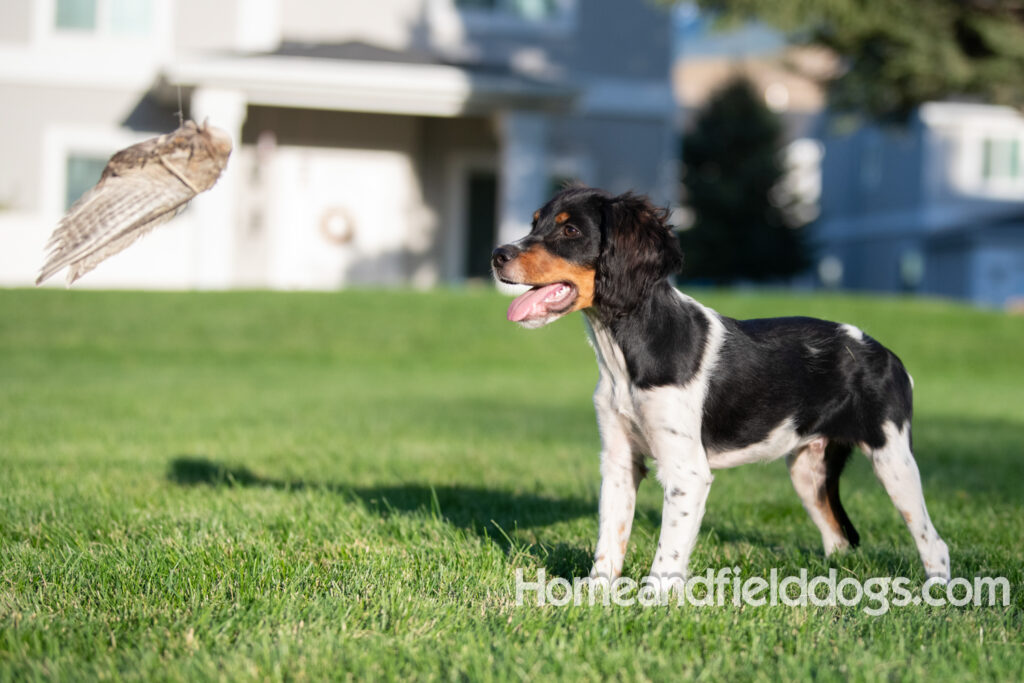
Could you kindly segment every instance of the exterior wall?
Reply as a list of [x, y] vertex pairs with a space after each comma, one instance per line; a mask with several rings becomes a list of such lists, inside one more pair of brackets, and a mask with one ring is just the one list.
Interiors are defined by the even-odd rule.
[[584, 0], [559, 0], [555, 15], [539, 20], [529, 20], [497, 11], [457, 7], [457, 0], [421, 0], [426, 22], [414, 25], [424, 43], [453, 59], [473, 61], [482, 64], [506, 67], [513, 64], [522, 69], [550, 77], [552, 70], [564, 72], [573, 41], [580, 35], [577, 31], [577, 15]]
[[370, 5], [360, 2], [338, 2], [334, 0], [288, 0], [287, 11], [282, 12], [280, 28], [282, 39], [312, 43], [339, 43], [356, 40], [398, 50], [409, 48], [415, 43], [417, 35], [425, 31], [426, 11], [421, 0], [377, 0]]
[[26, 44], [30, 41], [32, 34], [32, 0], [6, 0], [0, 4], [0, 43]]
[[669, 27], [671, 22], [667, 9], [657, 7], [651, 2], [633, 2], [625, 3], [620, 0], [579, 0], [577, 35], [582, 38], [575, 43], [570, 62], [572, 70], [579, 74], [597, 74], [603, 78], [668, 82], [672, 58], [672, 33]]
[[174, 9], [175, 39], [175, 48], [181, 52], [225, 50], [234, 47], [235, 27], [238, 23], [239, 11], [237, 0], [221, 0], [217, 2], [208, 2], [204, 0], [176, 0]]
[[[823, 190], [821, 199], [822, 233], [839, 235], [862, 234], [864, 226], [860, 223], [870, 216], [872, 221], [884, 220], [903, 225], [900, 230], [915, 230], [924, 228], [907, 219], [907, 214], [921, 210], [923, 197], [922, 161], [924, 154], [919, 125], [909, 123], [907, 128], [862, 126], [848, 133], [841, 129], [850, 123], [833, 120], [827, 123], [823, 139], [827, 150], [822, 162]], [[898, 226], [875, 224], [874, 229], [890, 232]]]
[[989, 306], [1000, 307], [1018, 305], [1024, 300], [1024, 223], [983, 231], [971, 253], [971, 261], [970, 299]]
[[569, 161], [566, 170], [572, 170], [572, 159], [578, 162], [580, 180], [615, 193], [634, 191], [649, 193], [656, 202], [663, 204], [676, 200], [677, 187], [675, 183], [676, 162], [672, 154], [677, 146], [673, 144], [673, 129], [663, 120], [644, 118], [621, 119], [605, 116], [573, 116], [558, 121], [553, 128], [551, 149], [553, 154]]
[[963, 298], [971, 293], [971, 272], [972, 260], [970, 246], [965, 238], [934, 245], [928, 249], [926, 256], [926, 268], [921, 291], [938, 296], [952, 298]]
[[15, 209], [38, 210], [57, 215], [63, 211], [63, 159], [58, 157], [64, 149], [81, 149], [109, 155], [117, 151], [119, 142], [143, 140], [154, 132], [164, 132], [168, 124], [175, 125], [176, 121], [168, 111], [166, 123], [140, 132], [123, 131], [118, 124], [128, 119], [140, 104], [140, 94], [134, 90], [109, 88], [6, 85], [0, 83], [0, 101], [18, 103], [17, 107], [9, 107], [4, 115], [5, 125], [0, 127], [0, 145], [9, 159], [18, 159], [18, 164], [0, 164], [0, 202]]
[[[281, 40], [281, 21], [283, 9], [287, 6], [290, 13], [291, 0], [222, 0], [213, 3], [206, 0], [163, 0], [173, 3], [173, 14], [170, 19], [174, 26], [175, 50], [180, 53], [234, 50], [256, 52], [272, 50]], [[349, 3], [338, 3], [343, 7]]]

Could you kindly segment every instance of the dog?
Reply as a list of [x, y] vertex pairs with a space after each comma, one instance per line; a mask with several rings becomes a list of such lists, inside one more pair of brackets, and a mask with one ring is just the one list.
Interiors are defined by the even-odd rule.
[[928, 577], [950, 580], [949, 552], [929, 518], [911, 445], [912, 379], [896, 355], [854, 326], [804, 317], [737, 320], [725, 317], [677, 290], [669, 280], [682, 266], [683, 254], [665, 212], [645, 197], [628, 193], [617, 196], [592, 188], [570, 186], [534, 214], [531, 232], [519, 241], [496, 248], [491, 257], [495, 278], [504, 283], [531, 287], [509, 305], [507, 319], [527, 328], [538, 328], [580, 310], [600, 369], [594, 400], [602, 446], [598, 536], [591, 579], [609, 582], [620, 577], [634, 515], [637, 488], [646, 473], [645, 458], [653, 459], [664, 494], [660, 537], [648, 580], [665, 591], [678, 587], [685, 579], [715, 470], [785, 457], [794, 488], [821, 535], [826, 555], [856, 546], [860, 538], [839, 500], [839, 477], [854, 447], [860, 447], [910, 530]]

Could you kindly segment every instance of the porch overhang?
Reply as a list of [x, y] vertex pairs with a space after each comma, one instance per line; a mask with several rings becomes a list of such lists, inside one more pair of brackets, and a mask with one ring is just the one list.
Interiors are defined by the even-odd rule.
[[207, 88], [240, 92], [248, 104], [282, 107], [389, 114], [444, 117], [491, 114], [506, 110], [567, 111], [578, 94], [568, 86], [540, 81], [507, 72], [492, 72], [444, 64], [379, 62], [349, 59], [330, 59], [275, 55], [215, 57], [166, 65], [156, 88], [157, 97], [169, 103], [177, 102], [179, 88], [186, 91]]

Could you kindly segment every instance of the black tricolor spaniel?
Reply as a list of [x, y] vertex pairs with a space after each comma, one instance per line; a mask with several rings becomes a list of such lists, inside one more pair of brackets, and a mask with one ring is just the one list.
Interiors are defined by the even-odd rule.
[[856, 327], [804, 317], [736, 320], [721, 315], [676, 290], [668, 280], [682, 265], [682, 252], [663, 212], [644, 197], [576, 187], [564, 190], [535, 214], [530, 235], [493, 251], [493, 271], [501, 282], [531, 286], [508, 308], [508, 319], [530, 328], [545, 325], [573, 311], [582, 310], [601, 373], [594, 397], [602, 445], [599, 535], [591, 577], [610, 580], [620, 576], [634, 513], [636, 490], [645, 473], [644, 457], [653, 458], [664, 493], [662, 528], [650, 578], [666, 590], [684, 579], [713, 477], [710, 470], [786, 457], [794, 489], [821, 533], [826, 553], [857, 545], [859, 538], [839, 499], [839, 476], [854, 446], [862, 449], [911, 532], [928, 575], [949, 580], [949, 552], [929, 518], [911, 446], [912, 380], [897, 356]]

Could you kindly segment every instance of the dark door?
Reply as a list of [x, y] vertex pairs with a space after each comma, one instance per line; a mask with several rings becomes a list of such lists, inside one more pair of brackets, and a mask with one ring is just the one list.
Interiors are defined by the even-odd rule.
[[466, 209], [467, 223], [466, 256], [464, 270], [466, 278], [490, 278], [490, 255], [496, 244], [497, 175], [494, 171], [484, 170], [474, 170], [469, 172], [467, 179], [467, 205]]

